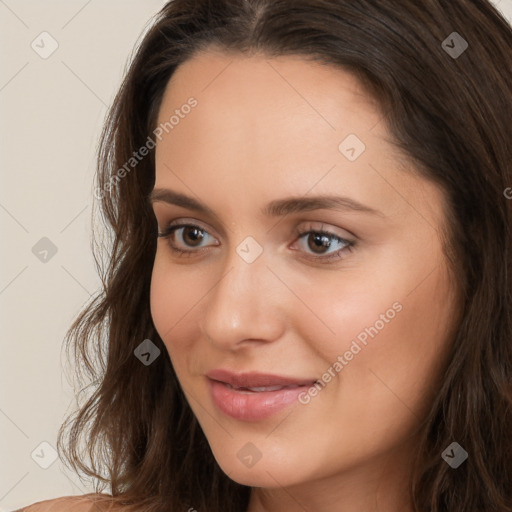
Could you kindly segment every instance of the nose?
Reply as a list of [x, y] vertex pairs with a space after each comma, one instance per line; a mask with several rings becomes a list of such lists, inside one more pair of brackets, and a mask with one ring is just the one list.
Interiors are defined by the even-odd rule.
[[224, 350], [236, 351], [242, 347], [275, 341], [282, 336], [286, 317], [285, 312], [286, 292], [290, 293], [282, 283], [267, 266], [268, 260], [264, 251], [254, 262], [248, 264], [234, 249], [222, 269], [216, 282], [205, 298], [201, 319], [199, 323], [202, 333], [213, 345]]

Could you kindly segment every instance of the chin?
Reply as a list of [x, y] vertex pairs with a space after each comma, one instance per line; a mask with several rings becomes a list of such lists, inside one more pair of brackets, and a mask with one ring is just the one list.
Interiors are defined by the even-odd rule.
[[294, 484], [290, 479], [292, 468], [276, 468], [275, 465], [271, 465], [270, 468], [264, 467], [261, 462], [252, 468], [241, 468], [236, 464], [220, 465], [221, 468], [231, 480], [239, 484], [252, 487], [273, 488], [287, 487]]
[[254, 487], [274, 488], [285, 487], [300, 483], [306, 476], [301, 476], [298, 470], [303, 465], [289, 459], [286, 454], [278, 453], [273, 453], [267, 448], [259, 452], [255, 446], [250, 442], [241, 443], [242, 449], [227, 450], [220, 448], [219, 452], [213, 451], [214, 456], [221, 470], [232, 480], [239, 484]]

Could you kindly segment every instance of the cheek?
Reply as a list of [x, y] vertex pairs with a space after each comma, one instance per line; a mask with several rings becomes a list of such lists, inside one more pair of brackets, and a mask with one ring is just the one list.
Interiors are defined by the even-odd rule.
[[[433, 274], [411, 294], [407, 278], [403, 282], [402, 292], [385, 295], [379, 298], [368, 296], [366, 301], [359, 301], [357, 305], [360, 309], [359, 315], [352, 317], [349, 312], [338, 315], [338, 326], [340, 330], [345, 326], [346, 336], [340, 336], [343, 353], [338, 346], [336, 352], [332, 346], [330, 358], [334, 362], [337, 353], [345, 355], [346, 362], [339, 375], [336, 388], [333, 392], [338, 403], [344, 403], [352, 411], [346, 417], [357, 417], [368, 425], [383, 425], [383, 417], [394, 428], [405, 427], [420, 418], [428, 409], [439, 381], [453, 334], [454, 298], [447, 286], [446, 277], [439, 272]], [[357, 314], [357, 307], [349, 311]]]
[[[177, 355], [182, 352], [186, 353], [188, 336], [186, 331], [192, 329], [194, 324], [191, 320], [194, 314], [194, 310], [201, 298], [200, 292], [203, 286], [194, 285], [198, 280], [197, 272], [193, 274], [187, 271], [185, 266], [170, 265], [169, 261], [165, 254], [165, 250], [158, 248], [153, 269], [150, 292], [150, 308], [153, 322], [157, 331], [165, 345], [174, 364]], [[170, 340], [183, 340], [183, 342], [170, 344]]]
[[[299, 411], [302, 429], [311, 433], [311, 439], [320, 446], [324, 446], [324, 440], [340, 435], [353, 443], [340, 442], [340, 449], [325, 457], [335, 466], [342, 451], [349, 457], [360, 458], [365, 453], [375, 453], [404, 440], [418, 425], [428, 411], [434, 397], [435, 387], [442, 375], [442, 368], [452, 334], [450, 329], [454, 318], [449, 290], [441, 291], [445, 281], [438, 275], [433, 275], [412, 293], [408, 278], [403, 277], [401, 283], [397, 275], [389, 275], [390, 282], [399, 283], [400, 290], [396, 289], [391, 293], [361, 295], [355, 300], [338, 301], [331, 309], [329, 314], [337, 335], [327, 339], [317, 336], [317, 346], [326, 362], [321, 379], [327, 384]], [[324, 418], [328, 409], [330, 422], [319, 422], [318, 418]], [[326, 452], [332, 449], [331, 443], [327, 443]], [[329, 376], [329, 368], [335, 377]], [[338, 359], [338, 370], [334, 365]], [[343, 364], [337, 357], [342, 356]]]
[[338, 365], [332, 392], [343, 402], [349, 401], [356, 407], [361, 404], [360, 414], [368, 414], [361, 405], [373, 402], [378, 410], [394, 404], [405, 409], [402, 402], [420, 410], [424, 399], [431, 398], [430, 392], [439, 381], [440, 373], [453, 337], [456, 315], [455, 307], [457, 299], [440, 252], [433, 251], [429, 259], [413, 252], [409, 259], [400, 258], [406, 249], [395, 252], [371, 267], [367, 265], [364, 273], [354, 272], [339, 280], [339, 286], [331, 283], [314, 297], [313, 308], [322, 312], [322, 317], [335, 334], [314, 337], [317, 350], [327, 364], [325, 371], [342, 356], [342, 368]]

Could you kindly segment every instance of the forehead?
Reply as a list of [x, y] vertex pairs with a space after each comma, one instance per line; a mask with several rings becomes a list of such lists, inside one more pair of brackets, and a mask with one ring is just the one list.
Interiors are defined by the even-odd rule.
[[244, 106], [248, 111], [260, 101], [264, 101], [268, 106], [309, 107], [310, 114], [315, 113], [317, 118], [336, 130], [338, 122], [335, 115], [343, 115], [343, 111], [351, 110], [373, 117], [377, 120], [382, 116], [380, 105], [368, 94], [355, 76], [347, 70], [301, 56], [294, 55], [269, 58], [261, 54], [246, 55], [213, 48], [197, 54], [180, 65], [176, 70], [167, 85], [159, 115], [159, 122], [165, 122], [168, 109], [180, 107], [186, 97], [201, 97], [204, 109], [214, 103], [220, 103], [226, 107], [245, 100]]
[[[321, 194], [338, 192], [382, 211], [387, 215], [400, 213], [413, 204], [417, 209], [422, 201], [432, 202], [432, 192], [423, 190], [422, 196], [413, 197], [415, 192], [428, 185], [415, 174], [405, 155], [397, 150], [391, 143], [380, 106], [365, 90], [354, 75], [343, 69], [295, 56], [269, 58], [259, 55], [248, 56], [213, 50], [198, 54], [178, 67], [167, 86], [158, 115], [158, 125], [168, 125], [156, 147], [156, 187], [167, 187], [186, 193], [192, 189], [203, 200], [213, 195], [212, 203], [225, 196], [228, 188], [233, 197], [244, 196], [250, 198], [236, 205], [238, 213], [254, 214], [262, 202], [270, 201], [276, 196], [301, 196], [309, 192]], [[359, 155], [356, 159], [347, 158], [351, 145]], [[192, 109], [183, 107], [193, 98], [197, 105]], [[229, 209], [232, 205], [220, 203], [219, 208]], [[400, 194], [397, 190], [404, 187], [409, 192]], [[402, 172], [407, 165], [410, 172]], [[168, 122], [174, 116], [172, 127]]]
[[[248, 56], [212, 50], [198, 54], [178, 67], [167, 86], [159, 112], [157, 123], [165, 128], [161, 140], [157, 142], [157, 163], [169, 158], [179, 167], [192, 167], [198, 163], [203, 166], [205, 156], [212, 165], [222, 160], [222, 170], [257, 165], [270, 169], [275, 162], [281, 170], [288, 165], [297, 172], [302, 165], [323, 167], [339, 157], [339, 145], [350, 133], [364, 140], [365, 147], [372, 146], [382, 154], [393, 149], [379, 136], [383, 135], [382, 113], [376, 102], [365, 93], [355, 77], [347, 71], [295, 56], [290, 56], [270, 59], [260, 55]], [[191, 110], [186, 104], [193, 97], [198, 105]]]

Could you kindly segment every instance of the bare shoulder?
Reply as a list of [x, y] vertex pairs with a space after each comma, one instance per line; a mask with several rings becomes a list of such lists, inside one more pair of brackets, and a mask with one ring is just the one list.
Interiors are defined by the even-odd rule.
[[112, 504], [109, 499], [108, 495], [100, 494], [89, 494], [82, 496], [69, 496], [37, 502], [13, 512], [122, 512], [121, 508]]

